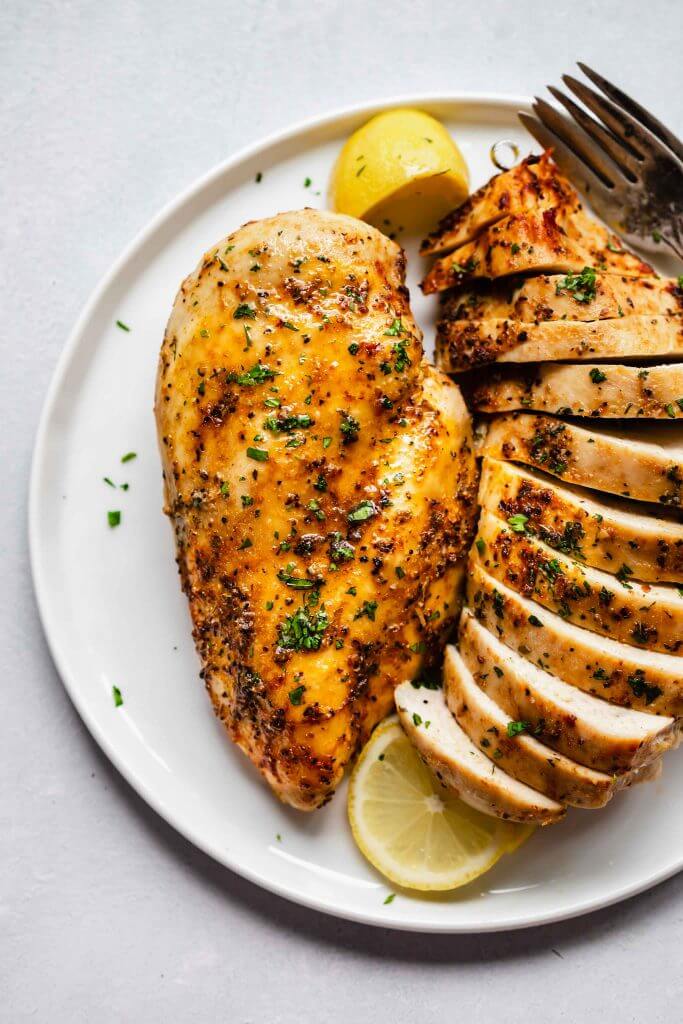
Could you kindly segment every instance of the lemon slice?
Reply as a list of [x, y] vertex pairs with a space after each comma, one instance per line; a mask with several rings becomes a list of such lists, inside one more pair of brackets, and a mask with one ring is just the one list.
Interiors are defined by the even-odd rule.
[[404, 229], [414, 233], [432, 230], [439, 219], [465, 199], [469, 190], [467, 166], [459, 149], [442, 124], [421, 110], [397, 109], [377, 115], [352, 135], [344, 145], [333, 171], [330, 188], [330, 201], [333, 209], [367, 221], [387, 233]]
[[396, 718], [392, 717], [377, 728], [363, 750], [350, 780], [348, 811], [353, 835], [360, 850], [373, 866], [398, 886], [425, 891], [450, 890], [465, 885], [491, 868], [503, 854], [514, 851], [534, 830], [533, 826], [510, 823], [482, 814], [442, 788], [420, 759]]

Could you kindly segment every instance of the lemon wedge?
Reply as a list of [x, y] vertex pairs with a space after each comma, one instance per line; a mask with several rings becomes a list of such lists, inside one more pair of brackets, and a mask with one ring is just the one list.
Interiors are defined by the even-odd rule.
[[347, 140], [336, 162], [330, 185], [330, 202], [334, 210], [365, 220], [389, 234], [404, 229], [412, 233], [432, 230], [439, 219], [465, 199], [469, 193], [468, 170], [461, 152], [443, 125], [430, 115], [415, 109], [396, 109], [376, 115]]
[[451, 890], [466, 884], [490, 869], [503, 854], [514, 851], [534, 830], [533, 826], [510, 823], [482, 814], [442, 788], [421, 760], [395, 716], [378, 726], [362, 751], [350, 780], [348, 810], [351, 828], [358, 847], [371, 864], [397, 886], [425, 891]]

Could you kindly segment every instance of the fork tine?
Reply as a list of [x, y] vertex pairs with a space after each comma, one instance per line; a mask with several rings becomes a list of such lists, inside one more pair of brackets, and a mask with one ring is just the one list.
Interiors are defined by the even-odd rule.
[[559, 111], [544, 100], [537, 97], [533, 105], [533, 109], [537, 115], [583, 162], [587, 164], [604, 184], [609, 187], [624, 183], [626, 179], [618, 169], [578, 126], [562, 115]]
[[611, 100], [604, 98], [590, 88], [571, 76], [565, 74], [562, 79], [571, 90], [613, 133], [631, 151], [642, 161], [662, 160], [669, 164], [678, 162], [671, 151], [628, 113], [615, 105]]
[[579, 125], [598, 145], [604, 149], [625, 178], [635, 182], [638, 178], [639, 162], [603, 126], [591, 117], [569, 97], [560, 90], [552, 86], [548, 86], [549, 92], [560, 102]]
[[612, 191], [564, 142], [561, 138], [557, 135], [544, 123], [524, 111], [519, 111], [518, 116], [523, 125], [544, 149], [551, 149], [556, 163], [570, 180], [578, 185], [583, 185], [583, 190], [588, 196], [595, 195], [605, 201], [611, 201]]
[[635, 118], [674, 153], [683, 162], [683, 143], [644, 107], [587, 65], [579, 61], [578, 66], [582, 71], [605, 95]]

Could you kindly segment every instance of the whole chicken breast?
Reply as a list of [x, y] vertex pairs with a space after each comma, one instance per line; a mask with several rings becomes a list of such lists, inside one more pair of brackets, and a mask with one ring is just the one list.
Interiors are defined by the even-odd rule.
[[245, 225], [210, 250], [180, 289], [166, 330], [157, 377], [156, 412], [168, 513], [173, 523], [182, 585], [188, 597], [205, 684], [221, 722], [283, 800], [300, 809], [318, 808], [330, 797], [359, 744], [392, 706], [394, 686], [419, 675], [437, 658], [459, 608], [460, 565], [473, 529], [477, 480], [469, 418], [457, 387], [423, 361], [421, 336], [409, 308], [403, 250], [379, 232], [348, 217], [304, 209]]

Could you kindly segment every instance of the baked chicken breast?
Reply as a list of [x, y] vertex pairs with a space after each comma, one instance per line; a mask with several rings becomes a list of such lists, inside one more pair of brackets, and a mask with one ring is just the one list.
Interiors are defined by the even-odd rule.
[[472, 534], [477, 481], [469, 418], [457, 387], [423, 360], [421, 336], [410, 311], [402, 249], [379, 232], [348, 217], [306, 209], [247, 224], [212, 248], [180, 288], [163, 341], [157, 378], [156, 411], [167, 511], [173, 523], [182, 585], [188, 597], [204, 681], [219, 719], [283, 801], [302, 809], [318, 808], [330, 797], [359, 745], [392, 706], [395, 685], [419, 675], [438, 657], [457, 612], [461, 562]]

